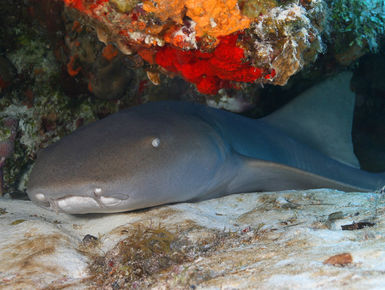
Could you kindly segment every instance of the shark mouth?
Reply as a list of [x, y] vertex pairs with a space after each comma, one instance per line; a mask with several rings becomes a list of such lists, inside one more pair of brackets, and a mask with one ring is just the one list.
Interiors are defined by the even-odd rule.
[[108, 211], [106, 210], [109, 208], [118, 206], [122, 203], [123, 199], [112, 197], [97, 196], [93, 197], [85, 196], [69, 196], [61, 198], [55, 199], [47, 199], [45, 195], [41, 193], [37, 193], [35, 197], [39, 202], [40, 205], [54, 211], [59, 212], [71, 213], [75, 214], [79, 213], [100, 212]]

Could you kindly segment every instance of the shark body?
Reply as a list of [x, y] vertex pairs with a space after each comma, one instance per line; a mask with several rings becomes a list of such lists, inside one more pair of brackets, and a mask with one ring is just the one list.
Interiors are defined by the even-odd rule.
[[[124, 110], [81, 128], [44, 150], [39, 154], [29, 180], [27, 193], [33, 202], [48, 209], [74, 214], [121, 212], [151, 207], [171, 203], [202, 200], [235, 193], [296, 189], [331, 188], [346, 191], [374, 191], [385, 184], [385, 174], [365, 172], [357, 168], [358, 164], [353, 152], [350, 134], [354, 104], [354, 98], [347, 86], [351, 74], [345, 73], [326, 83], [323, 88], [307, 93], [271, 116], [256, 120], [193, 103], [168, 101], [149, 103]], [[328, 112], [324, 106], [331, 106], [333, 110]], [[328, 90], [335, 83], [338, 89]], [[317, 126], [314, 119], [322, 120]], [[293, 114], [299, 121], [293, 121]]]

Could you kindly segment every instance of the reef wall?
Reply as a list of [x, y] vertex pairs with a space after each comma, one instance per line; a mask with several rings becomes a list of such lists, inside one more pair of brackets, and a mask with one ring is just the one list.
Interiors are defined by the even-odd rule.
[[116, 0], [87, 1], [79, 0], [63, 0], [68, 6], [76, 9], [93, 20], [99, 39], [106, 44], [112, 42], [124, 53], [129, 54], [136, 52], [151, 65], [153, 71], [165, 73], [171, 76], [177, 74], [195, 85], [200, 93], [214, 95], [222, 88], [240, 88], [241, 84], [257, 82], [285, 85], [290, 77], [297, 72], [307, 63], [312, 62], [323, 49], [320, 35], [326, 24], [326, 3], [320, 0], [302, 1], [235, 1], [211, 0], [207, 1], [175, 0], [120, 1]]

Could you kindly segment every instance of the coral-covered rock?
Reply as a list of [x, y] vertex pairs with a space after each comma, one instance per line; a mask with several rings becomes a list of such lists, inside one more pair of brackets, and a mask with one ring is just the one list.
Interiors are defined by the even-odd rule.
[[253, 41], [249, 50], [250, 57], [254, 60], [257, 65], [261, 67], [270, 67], [274, 69], [276, 73], [275, 77], [271, 79], [271, 83], [278, 85], [285, 85], [290, 77], [301, 69], [306, 64], [315, 60], [317, 56], [323, 49], [320, 33], [324, 24], [325, 19], [326, 7], [322, 1], [308, 1], [309, 5], [305, 7], [298, 4], [290, 4], [286, 6], [275, 7], [268, 11], [267, 14], [261, 16], [258, 21], [253, 24], [253, 28], [250, 33], [250, 37]]
[[186, 16], [190, 17], [197, 25], [196, 29], [198, 37], [209, 36], [216, 37], [230, 34], [234, 32], [242, 30], [250, 26], [251, 20], [247, 17], [241, 14], [238, 5], [237, 0], [202, 0], [198, 1], [190, 0], [185, 3], [187, 9]]
[[225, 37], [221, 37], [219, 44], [212, 53], [205, 53], [198, 50], [183, 51], [170, 47], [161, 48], [157, 53], [155, 59], [156, 63], [169, 71], [181, 73], [185, 79], [195, 84], [200, 92], [204, 94], [216, 94], [221, 87], [232, 87], [230, 81], [243, 82], [252, 82], [260, 78], [265, 74], [263, 70], [255, 67], [251, 66], [249, 62], [245, 62], [244, 50], [236, 45], [238, 37], [237, 33]]
[[99, 98], [112, 99], [116, 99], [122, 96], [125, 92], [129, 90], [129, 86], [132, 82], [134, 73], [128, 68], [124, 64], [120, 58], [116, 58], [115, 60], [108, 62], [99, 61], [95, 63], [93, 67], [93, 71], [90, 77], [89, 85], [89, 89], [95, 96]]
[[250, 1], [238, 0], [146, 0], [142, 1], [102, 0], [87, 1], [83, 0], [63, 0], [67, 5], [76, 9], [95, 20], [99, 39], [105, 43], [114, 42], [123, 53], [137, 52], [150, 64], [158, 64], [162, 71], [171, 75], [178, 74], [197, 86], [198, 92], [211, 95], [216, 94], [220, 88], [238, 88], [240, 83], [249, 83], [258, 82], [285, 85], [288, 79], [308, 63], [314, 61], [323, 48], [320, 36], [324, 25], [325, 11], [326, 6], [323, 0], [301, 1], [297, 4], [290, 1], [264, 1], [256, 0]]

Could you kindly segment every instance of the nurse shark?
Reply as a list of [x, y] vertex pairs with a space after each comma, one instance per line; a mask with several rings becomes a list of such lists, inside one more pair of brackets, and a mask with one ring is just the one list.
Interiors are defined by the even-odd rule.
[[127, 109], [80, 128], [39, 153], [31, 173], [27, 188], [28, 197], [38, 205], [48, 209], [71, 214], [107, 213], [128, 211], [172, 203], [203, 200], [236, 193], [329, 188], [345, 191], [373, 191], [385, 185], [385, 173], [370, 173], [359, 169], [351, 141], [351, 130], [355, 96], [349, 89], [351, 73], [344, 72], [305, 92], [287, 105], [269, 116], [259, 119], [252, 119], [198, 104], [174, 101], [153, 102]]

